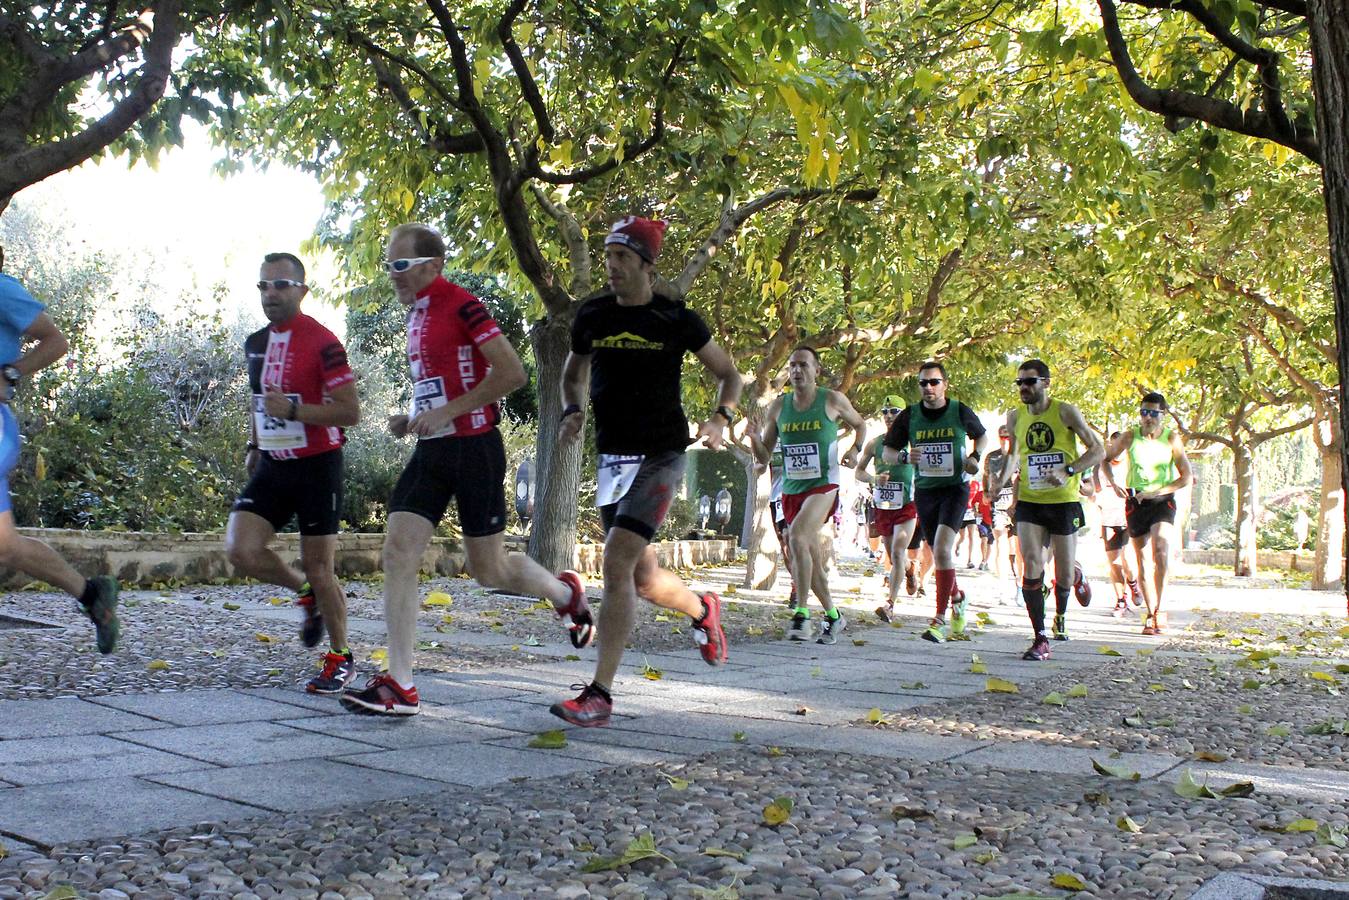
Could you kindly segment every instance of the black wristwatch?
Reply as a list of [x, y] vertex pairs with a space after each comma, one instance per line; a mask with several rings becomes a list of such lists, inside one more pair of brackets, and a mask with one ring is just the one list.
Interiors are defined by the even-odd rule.
[[251, 441], [246, 444], [246, 451], [249, 452], [259, 451], [260, 447], [258, 443], [254, 441]]
[[971, 451], [969, 455], [972, 458], [977, 460], [981, 458], [982, 454], [977, 448]]
[[714, 413], [722, 416], [726, 422], [728, 426], [733, 424], [734, 420], [734, 411], [727, 406], [721, 405], [714, 410]]
[[299, 402], [292, 397], [290, 409], [285, 419], [289, 421], [296, 421], [298, 412]]
[[1075, 476], [1076, 472], [1072, 464], [1066, 464], [1065, 469], [1066, 475], [1070, 477]]

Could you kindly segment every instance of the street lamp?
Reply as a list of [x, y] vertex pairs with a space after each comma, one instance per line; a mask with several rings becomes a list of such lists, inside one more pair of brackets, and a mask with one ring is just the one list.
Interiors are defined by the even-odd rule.
[[533, 467], [530, 459], [527, 458], [520, 463], [515, 476], [515, 509], [518, 517], [523, 527], [527, 528], [533, 513], [535, 488]]
[[731, 512], [732, 500], [729, 490], [723, 487], [718, 493], [716, 497], [716, 517], [719, 523], [718, 533], [724, 533], [726, 527], [729, 521]]
[[711, 498], [706, 495], [702, 495], [698, 501], [698, 509], [697, 518], [699, 531], [705, 529], [711, 514]]

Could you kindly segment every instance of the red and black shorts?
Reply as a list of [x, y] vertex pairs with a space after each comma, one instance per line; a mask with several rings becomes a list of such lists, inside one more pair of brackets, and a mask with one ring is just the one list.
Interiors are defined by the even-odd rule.
[[911, 501], [898, 509], [876, 509], [875, 524], [879, 537], [884, 537], [887, 541], [892, 537], [897, 526], [906, 522], [917, 518], [917, 508], [915, 503]]
[[834, 492], [833, 502], [827, 515], [826, 520], [834, 515], [839, 508], [838, 497], [838, 486], [830, 484], [819, 486], [797, 494], [784, 493], [781, 499], [785, 520], [789, 526], [794, 521], [807, 497], [818, 494]]

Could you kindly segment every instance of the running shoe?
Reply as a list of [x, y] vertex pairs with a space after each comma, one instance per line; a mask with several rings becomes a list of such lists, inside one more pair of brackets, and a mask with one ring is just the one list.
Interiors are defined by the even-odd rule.
[[1141, 632], [1144, 635], [1151, 636], [1155, 636], [1161, 633], [1155, 626], [1151, 624], [1150, 618], [1143, 626]]
[[328, 694], [341, 693], [355, 678], [356, 674], [353, 657], [350, 653], [344, 654], [329, 652], [324, 655], [322, 671], [305, 685], [307, 693]]
[[941, 643], [946, 641], [948, 636], [947, 627], [944, 618], [940, 617], [934, 617], [931, 621], [929, 626], [921, 635], [922, 639], [935, 643]]
[[305, 582], [299, 590], [295, 603], [301, 609], [302, 617], [300, 628], [300, 636], [304, 646], [311, 648], [317, 645], [323, 634], [323, 619], [316, 600], [316, 596], [309, 582]]
[[989, 571], [989, 567], [987, 563], [983, 563], [981, 562], [978, 567], [979, 571], [985, 572]]
[[1041, 661], [1049, 659], [1051, 655], [1051, 651], [1049, 642], [1043, 634], [1039, 634], [1029, 649], [1023, 653], [1022, 659], [1030, 661]]
[[1112, 616], [1116, 618], [1121, 618], [1128, 613], [1129, 609], [1128, 601], [1123, 596], [1117, 599], [1116, 604], [1112, 612]]
[[1141, 608], [1144, 604], [1144, 600], [1141, 588], [1137, 580], [1129, 582], [1129, 598], [1130, 602], [1135, 609]]
[[577, 697], [554, 704], [549, 708], [552, 714], [572, 724], [584, 727], [599, 727], [609, 725], [612, 708], [612, 700], [607, 698], [591, 685], [572, 685], [573, 689], [580, 687], [581, 691]]
[[340, 699], [341, 704], [348, 709], [357, 713], [391, 716], [410, 716], [420, 713], [419, 697], [415, 686], [404, 690], [389, 673], [381, 673], [372, 677], [361, 690], [346, 689]]
[[595, 624], [587, 602], [584, 586], [579, 574], [571, 569], [558, 574], [558, 579], [570, 588], [572, 595], [566, 606], [556, 610], [564, 625], [568, 630], [568, 636], [573, 646], [578, 649], [586, 647], [593, 641], [595, 634]]
[[914, 595], [918, 598], [926, 598], [925, 586], [920, 583]]
[[831, 619], [826, 616], [816, 643], [820, 644], [833, 644], [837, 643], [838, 635], [845, 630], [847, 623], [846, 618], [840, 614], [837, 619]]
[[1066, 615], [1055, 615], [1052, 628], [1052, 636], [1055, 641], [1068, 641], [1069, 639], [1066, 629]]
[[702, 595], [704, 610], [703, 618], [693, 623], [693, 633], [703, 658], [709, 665], [718, 666], [726, 662], [728, 658], [727, 638], [720, 622], [721, 601], [718, 595], [711, 591]]
[[83, 610], [94, 624], [96, 635], [96, 641], [99, 652], [106, 655], [114, 651], [120, 635], [120, 622], [116, 612], [119, 590], [118, 582], [110, 576], [96, 576], [90, 580], [95, 593], [93, 602]]
[[911, 596], [922, 591], [919, 584], [915, 565], [911, 564], [905, 569], [905, 584], [906, 592]]
[[951, 597], [951, 617], [950, 638], [956, 639], [965, 635], [968, 602], [966, 592], [958, 587]]
[[794, 615], [790, 626], [788, 630], [788, 638], [795, 641], [809, 641], [812, 635], [812, 627], [808, 616], [799, 612]]
[[793, 609], [797, 607], [797, 602], [794, 591], [789, 594], [785, 601], [786, 606]]
[[1074, 563], [1074, 576], [1073, 589], [1074, 595], [1077, 601], [1081, 606], [1086, 607], [1090, 605], [1092, 594], [1090, 584], [1086, 579], [1080, 564]]
[[884, 622], [890, 622], [893, 616], [893, 606], [887, 603], [887, 604], [879, 606], [875, 609], [875, 615]]

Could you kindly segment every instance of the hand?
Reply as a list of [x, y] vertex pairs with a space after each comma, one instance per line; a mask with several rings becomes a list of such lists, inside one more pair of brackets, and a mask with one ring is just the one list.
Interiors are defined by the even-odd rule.
[[430, 436], [445, 429], [451, 425], [454, 417], [451, 411], [451, 406], [449, 404], [420, 413], [407, 422], [407, 432], [419, 436]]
[[407, 435], [408, 431], [409, 417], [405, 414], [389, 415], [387, 422], [387, 426], [390, 433], [397, 438], [401, 438]]
[[584, 428], [585, 420], [585, 414], [583, 410], [563, 417], [559, 422], [558, 433], [558, 443], [566, 445], [570, 445], [579, 439]]
[[849, 469], [855, 469], [858, 455], [856, 447], [854, 447], [846, 451], [841, 461], [841, 465]]
[[284, 393], [269, 387], [264, 393], [264, 411], [272, 418], [285, 420], [289, 417], [292, 406], [292, 401]]
[[1127, 497], [1127, 491], [1116, 484], [1115, 485], [1111, 485], [1112, 489], [1117, 497], [1123, 499]]
[[706, 420], [700, 427], [695, 438], [695, 442], [702, 439], [707, 447], [714, 450], [719, 450], [723, 448], [724, 444], [723, 436], [725, 425], [723, 418], [718, 414]]
[[1136, 493], [1136, 499], [1142, 501], [1149, 501], [1155, 499], [1160, 495], [1155, 491], [1143, 491]]
[[963, 469], [967, 474], [974, 475], [978, 474], [980, 469], [980, 461], [978, 457], [966, 456], [963, 463]]
[[1067, 482], [1068, 478], [1065, 467], [1056, 467], [1046, 475], [1045, 480], [1050, 485], [1055, 487], [1062, 486]]
[[246, 453], [246, 472], [249, 477], [253, 476], [261, 461], [261, 450], [250, 449]]
[[890, 472], [882, 471], [875, 476], [874, 483], [877, 485], [884, 485], [888, 484], [890, 477]]

